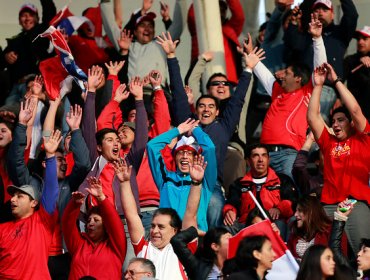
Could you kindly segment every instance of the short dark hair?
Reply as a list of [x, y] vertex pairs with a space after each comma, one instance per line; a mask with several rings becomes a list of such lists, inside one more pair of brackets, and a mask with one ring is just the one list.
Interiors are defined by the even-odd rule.
[[258, 260], [254, 257], [253, 253], [255, 250], [260, 251], [261, 251], [263, 244], [269, 239], [267, 236], [263, 235], [256, 235], [254, 236], [249, 236], [243, 239], [239, 244], [239, 246], [235, 256], [238, 267], [243, 270], [246, 269], [256, 269], [258, 266]]
[[229, 233], [229, 232], [226, 228], [220, 227], [215, 227], [217, 228], [212, 228], [208, 230], [203, 239], [202, 257], [203, 257], [208, 260], [213, 261], [214, 261], [216, 257], [216, 253], [215, 252], [211, 247], [212, 243], [220, 244], [221, 237], [225, 234]]
[[209, 89], [211, 85], [210, 84], [212, 80], [216, 77], [223, 77], [227, 80], [228, 80], [226, 75], [220, 72], [218, 72], [213, 74], [212, 74], [209, 78], [206, 85], [206, 88]]
[[0, 118], [0, 123], [3, 123], [13, 134], [14, 127], [15, 129], [15, 124], [9, 121], [2, 118]]
[[95, 134], [97, 145], [102, 145], [102, 141], [103, 141], [105, 135], [109, 133], [115, 133], [118, 137], [118, 134], [117, 130], [110, 128], [104, 128], [96, 132], [96, 136]]
[[331, 126], [333, 122], [333, 118], [336, 113], [343, 113], [348, 119], [350, 123], [352, 121], [352, 117], [350, 113], [346, 107], [342, 106], [339, 107], [333, 110], [332, 114], [331, 114], [329, 119], [330, 123], [330, 127]]
[[216, 108], [217, 109], [219, 109], [220, 104], [218, 98], [215, 97], [211, 95], [204, 95], [200, 96], [196, 102], [196, 108], [198, 108], [199, 104], [202, 99], [210, 99], [214, 100]]
[[156, 270], [155, 266], [151, 260], [149, 259], [137, 257], [133, 257], [129, 262], [129, 264], [131, 264], [135, 262], [140, 262], [144, 269], [148, 270], [148, 272], [151, 272], [153, 277], [157, 276], [156, 275]]
[[294, 62], [288, 67], [291, 67], [292, 71], [293, 72], [295, 77], [301, 77], [301, 86], [303, 86], [309, 82], [311, 76], [311, 72], [310, 68], [306, 64], [299, 62]]
[[252, 151], [257, 148], [264, 148], [267, 152], [268, 154], [268, 146], [266, 144], [258, 143], [254, 143], [252, 144], [247, 146], [245, 153], [245, 157], [246, 159], [251, 157]]
[[152, 220], [153, 219], [159, 215], [167, 215], [171, 217], [170, 223], [171, 227], [175, 228], [178, 232], [180, 230], [182, 226], [182, 223], [181, 219], [178, 214], [174, 209], [170, 208], [158, 208], [158, 209], [154, 211]]

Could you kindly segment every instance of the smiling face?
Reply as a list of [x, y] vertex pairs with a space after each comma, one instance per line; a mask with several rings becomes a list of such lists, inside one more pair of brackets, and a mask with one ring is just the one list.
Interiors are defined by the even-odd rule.
[[88, 218], [87, 224], [86, 227], [87, 233], [91, 240], [96, 243], [97, 242], [98, 242], [105, 238], [105, 231], [102, 218], [101, 216], [95, 213], [92, 213]]
[[258, 268], [260, 268], [264, 270], [264, 271], [268, 270], [272, 268], [272, 264], [275, 259], [276, 255], [272, 247], [272, 243], [268, 240], [266, 240], [263, 244], [263, 245], [260, 251], [255, 250], [253, 253], [254, 257], [258, 260]]
[[119, 159], [119, 152], [121, 148], [121, 145], [120, 140], [116, 133], [112, 132], [110, 132], [105, 134], [103, 140], [102, 139], [102, 144], [97, 146], [98, 151], [99, 151], [107, 161], [111, 162], [115, 161]]
[[150, 240], [153, 245], [157, 248], [162, 250], [165, 246], [169, 244], [172, 237], [176, 234], [177, 230], [171, 226], [170, 221], [171, 223], [171, 216], [167, 215], [157, 214], [159, 215], [154, 216], [151, 224], [150, 235]]
[[5, 148], [12, 140], [12, 133], [10, 129], [3, 123], [0, 123], [0, 149], [3, 148]]
[[176, 165], [179, 171], [180, 171], [183, 173], [189, 173], [190, 166], [188, 165], [193, 163], [195, 152], [191, 150], [180, 150], [176, 152], [175, 159]]
[[297, 226], [298, 228], [302, 228], [306, 220], [306, 216], [302, 209], [301, 205], [298, 204], [296, 208], [295, 214], [294, 215], [296, 219]]
[[196, 110], [197, 115], [199, 120], [202, 125], [208, 125], [212, 123], [215, 120], [219, 113], [219, 110], [217, 109], [216, 102], [212, 98], [202, 97], [201, 98], [198, 102]]
[[133, 130], [127, 126], [124, 125], [120, 127], [118, 131], [118, 134], [122, 147], [126, 148], [127, 147], [131, 147], [132, 143], [133, 143], [135, 138], [135, 134]]
[[269, 156], [268, 151], [264, 148], [256, 148], [251, 151], [251, 154], [249, 158], [248, 157], [248, 162], [251, 168], [252, 177], [255, 178], [260, 178], [266, 176], [267, 174], [268, 169], [269, 165]]
[[358, 268], [364, 271], [369, 270], [370, 270], [370, 248], [363, 245], [357, 255], [357, 262]]
[[224, 76], [216, 76], [212, 78], [212, 79], [209, 83], [208, 94], [213, 96], [220, 100], [222, 100], [230, 97], [230, 84]]
[[340, 112], [338, 112], [333, 115], [332, 120], [332, 124], [331, 126], [337, 139], [341, 141], [345, 140], [352, 135], [352, 128], [351, 123], [344, 113]]
[[141, 21], [136, 27], [134, 33], [135, 36], [137, 41], [142, 44], [146, 44], [151, 42], [153, 40], [154, 36], [154, 23], [151, 21]]
[[287, 92], [291, 92], [301, 87], [301, 77], [295, 76], [292, 67], [288, 67], [283, 71], [279, 71], [280, 75], [280, 79], [282, 88]]
[[333, 253], [330, 248], [326, 248], [323, 252], [320, 258], [320, 265], [322, 272], [323, 278], [324, 276], [326, 280], [327, 277], [333, 276], [335, 271], [335, 263]]
[[34, 200], [28, 195], [20, 191], [15, 191], [10, 200], [11, 206], [11, 210], [13, 215], [17, 220], [26, 218], [30, 216], [34, 213], [35, 209], [35, 208], [38, 203], [36, 200]]
[[24, 10], [19, 16], [19, 23], [24, 31], [28, 31], [34, 27], [38, 22], [38, 19], [37, 14], [34, 13], [29, 10]]

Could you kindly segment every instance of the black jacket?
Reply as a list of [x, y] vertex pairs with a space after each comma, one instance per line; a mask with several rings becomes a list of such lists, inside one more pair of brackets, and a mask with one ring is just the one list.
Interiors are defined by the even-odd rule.
[[194, 280], [205, 280], [208, 276], [211, 271], [214, 264], [213, 261], [208, 260], [203, 258], [199, 258], [192, 253], [186, 245], [198, 236], [197, 230], [193, 227], [191, 227], [178, 233], [170, 240], [171, 244], [178, 258], [184, 267], [189, 279]]
[[231, 280], [264, 280], [265, 278], [260, 279], [255, 270], [242, 270], [244, 271], [235, 272], [237, 273], [233, 273], [226, 279]]

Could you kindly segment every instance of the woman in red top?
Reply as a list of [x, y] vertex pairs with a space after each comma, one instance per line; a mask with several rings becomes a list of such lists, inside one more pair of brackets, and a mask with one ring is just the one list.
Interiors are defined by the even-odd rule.
[[98, 206], [91, 208], [88, 213], [86, 228], [86, 232], [80, 233], [76, 225], [76, 221], [80, 213], [80, 208], [84, 201], [84, 195], [79, 192], [72, 193], [72, 199], [65, 210], [62, 221], [62, 227], [67, 247], [72, 256], [71, 269], [69, 279], [79, 279], [85, 276], [95, 277], [97, 279], [121, 279], [122, 275], [122, 267], [126, 254], [126, 240], [123, 225], [117, 212], [113, 205], [108, 201], [102, 190], [102, 186], [100, 180], [94, 177], [88, 179], [89, 185], [88, 192], [98, 200]]

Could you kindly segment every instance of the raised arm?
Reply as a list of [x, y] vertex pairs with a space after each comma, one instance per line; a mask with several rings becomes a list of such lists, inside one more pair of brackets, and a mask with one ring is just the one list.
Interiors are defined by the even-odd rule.
[[187, 4], [185, 0], [176, 0], [175, 5], [172, 24], [171, 25], [168, 30], [174, 40], [179, 40], [182, 33], [185, 25], [186, 25]]
[[345, 43], [347, 47], [348, 45], [352, 39], [355, 32], [359, 15], [358, 14], [355, 6], [352, 0], [340, 0], [343, 13], [343, 15], [340, 22], [340, 26], [341, 34]]
[[103, 78], [103, 74], [102, 67], [94, 66], [88, 70], [88, 91], [86, 101], [84, 107], [82, 118], [82, 123], [81, 127], [84, 139], [85, 139], [89, 152], [90, 162], [95, 162], [98, 155], [97, 150], [97, 145], [95, 135], [96, 131], [96, 127], [95, 120], [96, 122], [95, 111], [95, 106], [96, 90], [98, 86], [101, 82]]
[[144, 235], [145, 231], [140, 218], [137, 208], [136, 202], [133, 194], [131, 188], [130, 180], [132, 167], [128, 167], [125, 160], [120, 160], [119, 162], [115, 162], [114, 165], [115, 172], [117, 177], [120, 182], [120, 196], [124, 214], [126, 218], [127, 223], [130, 236], [132, 243], [138, 243]]
[[187, 203], [185, 212], [182, 223], [182, 231], [192, 226], [197, 228], [197, 215], [200, 199], [202, 188], [202, 183], [204, 176], [204, 172], [207, 166], [207, 162], [205, 161], [203, 156], [199, 155], [195, 156], [192, 164], [190, 164], [190, 169], [189, 171], [191, 179], [191, 187]]
[[88, 180], [89, 186], [86, 190], [89, 194], [95, 197], [98, 202], [101, 213], [103, 220], [105, 229], [108, 235], [109, 240], [116, 254], [120, 256], [122, 263], [126, 255], [127, 243], [123, 226], [119, 216], [116, 210], [112, 204], [108, 200], [104, 194], [102, 188], [102, 184], [99, 178], [91, 177], [86, 180]]
[[367, 123], [366, 119], [362, 112], [361, 108], [356, 99], [344, 84], [338, 77], [333, 68], [330, 64], [325, 64], [325, 67], [328, 73], [328, 80], [333, 83], [339, 94], [341, 100], [344, 105], [348, 110], [351, 116], [354, 123], [355, 128], [360, 132], [364, 131]]
[[310, 99], [308, 107], [307, 116], [308, 123], [313, 133], [316, 140], [319, 139], [323, 131], [325, 124], [320, 114], [320, 97], [324, 82], [327, 76], [327, 72], [324, 66], [320, 66], [314, 70], [314, 81], [315, 85]]
[[56, 203], [58, 198], [59, 190], [57, 174], [57, 168], [55, 156], [55, 153], [62, 139], [61, 132], [57, 130], [51, 133], [50, 137], [43, 137], [44, 142], [44, 146], [46, 154], [46, 160], [45, 158], [46, 163], [45, 176], [44, 178], [45, 182], [44, 188], [42, 194], [41, 202], [44, 208], [49, 214], [53, 214], [56, 208]]
[[327, 62], [327, 59], [325, 47], [322, 36], [322, 28], [323, 28], [322, 24], [317, 17], [313, 14], [311, 14], [311, 21], [309, 24], [309, 33], [311, 34], [313, 42], [314, 60], [313, 62], [314, 68], [318, 67], [324, 63]]
[[77, 190], [79, 185], [82, 183], [91, 168], [91, 163], [89, 157], [85, 156], [90, 153], [81, 132], [80, 126], [82, 115], [82, 108], [77, 104], [73, 107], [71, 106], [66, 118], [66, 121], [69, 126], [71, 133], [70, 149], [73, 153], [74, 165], [71, 173], [69, 177], [68, 176], [68, 181], [72, 191]]
[[162, 36], [157, 36], [157, 43], [161, 45], [163, 49], [167, 56], [167, 60], [169, 72], [170, 82], [171, 91], [173, 92], [173, 101], [174, 121], [175, 125], [178, 125], [186, 120], [193, 115], [189, 106], [187, 97], [181, 77], [179, 65], [175, 55], [176, 47], [178, 41], [173, 41], [171, 35], [168, 33], [162, 33]]

